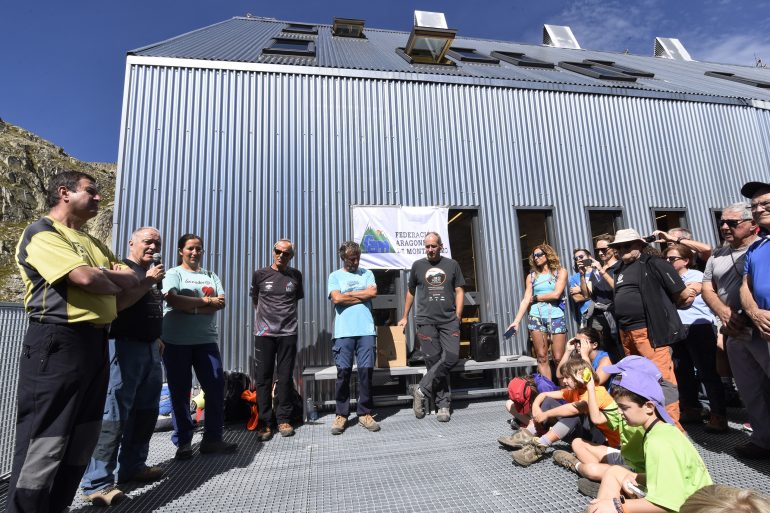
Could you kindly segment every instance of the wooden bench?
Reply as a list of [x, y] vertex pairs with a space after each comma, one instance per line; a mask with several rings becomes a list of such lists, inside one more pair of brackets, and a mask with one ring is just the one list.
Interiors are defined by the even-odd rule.
[[[462, 359], [452, 368], [451, 372], [465, 372], [494, 369], [535, 367], [537, 363], [536, 359], [528, 356], [520, 355], [501, 356], [498, 360], [479, 362], [468, 359]], [[303, 408], [307, 410], [307, 388], [308, 382], [331, 380], [336, 380], [337, 374], [336, 366], [320, 367], [306, 367], [302, 373], [302, 382], [301, 391], [303, 402]], [[427, 371], [425, 366], [408, 367], [374, 368], [374, 374], [393, 377], [406, 376], [423, 376]], [[480, 397], [496, 394], [507, 391], [507, 388], [493, 388], [495, 389], [472, 390], [452, 394], [453, 398]], [[395, 396], [379, 396], [375, 398], [378, 405], [394, 404], [412, 399], [410, 395], [397, 395]], [[357, 366], [353, 366], [354, 374]]]

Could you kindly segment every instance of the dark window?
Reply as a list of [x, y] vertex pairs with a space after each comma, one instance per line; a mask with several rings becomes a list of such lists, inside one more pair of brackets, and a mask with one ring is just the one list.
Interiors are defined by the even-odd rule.
[[506, 62], [517, 66], [553, 69], [555, 64], [526, 56], [524, 53], [513, 52], [493, 51], [490, 55]]
[[448, 52], [448, 55], [458, 60], [465, 62], [499, 64], [499, 59], [484, 55], [478, 52], [474, 49], [468, 48], [451, 47]]
[[529, 271], [529, 257], [536, 246], [545, 243], [551, 245], [552, 236], [551, 233], [551, 210], [517, 210], [517, 217], [519, 233], [521, 253], [520, 257], [524, 276], [528, 275]]
[[372, 302], [373, 307], [372, 311], [376, 326], [388, 326], [395, 325], [398, 320], [397, 316], [398, 312], [400, 291], [398, 285], [398, 283], [401, 278], [401, 271], [396, 270], [372, 269], [377, 287], [377, 295]]
[[334, 18], [334, 22], [332, 28], [332, 34], [339, 37], [358, 38], [366, 39], [365, 35], [363, 34], [364, 24], [364, 20], [343, 18]]
[[596, 239], [599, 235], [606, 234], [614, 235], [617, 231], [623, 227], [622, 216], [622, 212], [618, 210], [593, 209], [588, 211], [589, 223], [592, 241], [592, 247], [595, 247], [595, 243]]
[[720, 221], [722, 216], [722, 209], [711, 209], [712, 214], [715, 222], [715, 227], [716, 237], [718, 242], [718, 246], [721, 246], [724, 242], [724, 238], [721, 231], [721, 225]]
[[719, 78], [736, 82], [756, 87], [765, 88], [770, 88], [770, 82], [753, 79], [739, 76], [732, 73], [711, 71], [707, 71], [704, 75], [711, 77]]
[[663, 231], [667, 231], [673, 228], [688, 228], [685, 210], [653, 210], [655, 229]]
[[651, 78], [655, 77], [654, 73], [643, 71], [618, 64], [612, 61], [608, 61], [592, 59], [583, 60], [584, 63], [597, 65], [597, 67], [608, 68], [612, 71], [620, 72], [629, 75], [638, 77]]
[[263, 49], [262, 54], [279, 55], [307, 56], [314, 57], [315, 55], [315, 42], [308, 40], [291, 39], [279, 38], [275, 38], [270, 46]]
[[291, 33], [308, 34], [313, 35], [318, 33], [317, 26], [313, 25], [292, 23], [290, 23], [285, 26], [282, 32]]
[[629, 82], [635, 82], [637, 77], [619, 71], [615, 71], [611, 68], [601, 65], [584, 62], [562, 61], [558, 64], [563, 69], [594, 78], [602, 80], [611, 80]]

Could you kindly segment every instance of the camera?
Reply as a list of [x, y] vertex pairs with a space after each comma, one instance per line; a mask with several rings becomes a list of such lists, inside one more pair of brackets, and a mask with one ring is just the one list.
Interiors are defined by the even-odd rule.
[[654, 235], [649, 235], [645, 237], [643, 237], [644, 242], [648, 243], [652, 243], [656, 241], [657, 239], [658, 238]]
[[591, 267], [593, 261], [589, 258], [588, 258], [581, 260], [581, 264], [586, 267]]

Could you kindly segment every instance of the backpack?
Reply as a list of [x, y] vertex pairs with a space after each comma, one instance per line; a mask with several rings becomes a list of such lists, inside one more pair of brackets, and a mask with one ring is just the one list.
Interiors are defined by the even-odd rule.
[[534, 373], [532, 378], [536, 387], [537, 393], [549, 392], [558, 390], [561, 388], [548, 378], [544, 377], [539, 373]]
[[245, 422], [251, 417], [251, 405], [241, 397], [244, 391], [249, 389], [251, 382], [249, 376], [243, 373], [232, 371], [226, 371], [224, 374], [225, 382], [224, 405], [224, 422]]
[[537, 393], [534, 380], [532, 376], [526, 376], [524, 377], [516, 377], [511, 380], [508, 385], [508, 395], [510, 400], [514, 402], [514, 406], [517, 412], [524, 415], [530, 415], [532, 403]]

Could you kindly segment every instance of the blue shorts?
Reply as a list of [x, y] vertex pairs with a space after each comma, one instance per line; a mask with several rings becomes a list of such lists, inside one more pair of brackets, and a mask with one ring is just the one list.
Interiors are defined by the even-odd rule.
[[543, 318], [529, 315], [528, 318], [527, 328], [531, 331], [538, 331], [543, 333], [560, 334], [567, 332], [565, 318], [564, 316], [556, 318]]
[[368, 336], [352, 337], [334, 339], [332, 351], [334, 358], [336, 367], [342, 369], [351, 369], [353, 366], [354, 356], [358, 368], [374, 368], [375, 360], [376, 337], [372, 335]]

